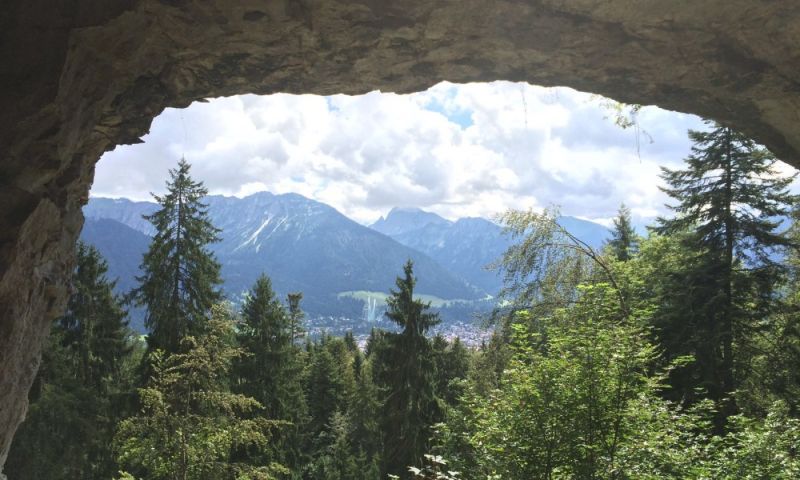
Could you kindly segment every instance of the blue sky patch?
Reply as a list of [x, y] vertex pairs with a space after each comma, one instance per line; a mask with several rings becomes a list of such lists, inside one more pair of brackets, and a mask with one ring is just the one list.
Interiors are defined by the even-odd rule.
[[[441, 114], [447, 118], [450, 122], [458, 125], [463, 129], [470, 127], [474, 123], [471, 116], [472, 112], [466, 109], [449, 109], [436, 98], [433, 98], [423, 107], [427, 110]], [[449, 92], [450, 96], [454, 95], [454, 92]]]

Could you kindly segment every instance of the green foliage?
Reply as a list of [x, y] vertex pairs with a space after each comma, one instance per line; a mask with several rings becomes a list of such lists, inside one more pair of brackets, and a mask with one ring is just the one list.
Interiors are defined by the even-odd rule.
[[351, 420], [344, 414], [338, 411], [330, 417], [330, 422], [321, 434], [320, 444], [324, 445], [316, 454], [308, 469], [310, 477], [315, 479], [334, 480], [353, 478], [359, 478], [360, 470], [352, 453], [351, 434], [350, 436]]
[[709, 131], [690, 131], [689, 136], [693, 142], [692, 153], [686, 160], [687, 167], [678, 171], [662, 167], [662, 177], [669, 186], [662, 190], [679, 203], [669, 207], [678, 214], [671, 219], [660, 218], [656, 231], [663, 234], [693, 231], [690, 242], [710, 248], [724, 256], [735, 255], [753, 267], [765, 267], [775, 264], [769, 257], [772, 248], [791, 245], [788, 239], [775, 231], [781, 221], [776, 218], [789, 214], [788, 206], [794, 204], [797, 198], [786, 191], [795, 176], [781, 176], [776, 169], [777, 159], [768, 151], [743, 135], [713, 122], [706, 122]]
[[558, 214], [557, 210], [547, 210], [539, 214], [529, 211], [517, 211], [513, 210], [506, 213], [501, 219], [509, 236], [516, 241], [504, 254], [501, 262], [497, 267], [502, 269], [505, 284], [500, 296], [513, 309], [526, 310], [533, 308], [542, 313], [571, 304], [576, 296], [575, 288], [587, 275], [591, 265], [586, 256], [580, 254], [580, 244], [576, 245], [556, 221]]
[[242, 306], [242, 321], [238, 326], [237, 339], [245, 354], [236, 362], [235, 374], [238, 378], [237, 387], [241, 392], [258, 400], [268, 414], [274, 417], [282, 416], [288, 400], [281, 390], [285, 387], [283, 384], [291, 374], [293, 351], [292, 333], [289, 319], [283, 306], [274, 294], [269, 277], [262, 275], [257, 280]]
[[626, 129], [637, 125], [637, 119], [636, 118], [643, 106], [639, 104], [628, 104], [604, 98], [604, 97], [597, 96], [593, 99], [599, 100], [599, 105], [609, 113], [616, 126]]
[[[426, 454], [421, 468], [409, 467], [413, 479], [418, 480], [459, 480], [460, 476], [459, 472], [447, 470], [447, 462], [442, 456]], [[398, 477], [390, 475], [389, 478], [396, 478]]]
[[213, 305], [223, 298], [218, 288], [221, 283], [220, 266], [206, 246], [217, 241], [219, 231], [209, 222], [207, 207], [201, 200], [208, 193], [202, 183], [193, 181], [189, 175], [190, 165], [182, 158], [177, 169], [170, 170], [170, 180], [167, 184], [168, 193], [163, 196], [153, 195], [162, 209], [144, 217], [153, 224], [156, 231], [149, 249], [145, 254], [141, 266], [143, 274], [137, 278], [140, 285], [131, 293], [137, 304], [146, 307], [145, 325], [149, 328], [148, 343], [151, 350], [160, 349], [168, 353], [177, 352], [185, 335], [199, 335]]
[[[608, 478], [618, 468], [616, 456], [626, 433], [624, 429], [629, 402], [641, 389], [647, 364], [653, 353], [640, 330], [616, 322], [619, 312], [616, 297], [607, 284], [583, 285], [581, 300], [572, 307], [559, 310], [542, 326], [526, 312], [519, 312], [513, 325], [512, 344], [513, 355], [497, 390], [484, 397], [474, 392], [466, 403], [474, 423], [468, 432], [461, 432], [472, 451], [468, 456], [478, 465], [459, 465], [459, 471], [479, 469], [482, 476], [497, 475], [501, 478]], [[455, 458], [465, 457], [456, 453]]]
[[310, 420], [306, 427], [308, 442], [304, 450], [308, 457], [308, 462], [303, 471], [304, 478], [347, 478], [380, 479], [380, 464], [381, 444], [379, 392], [372, 379], [371, 365], [357, 348], [353, 337], [335, 338], [324, 335], [318, 343], [308, 345], [309, 355], [307, 395]]
[[619, 477], [648, 480], [665, 479], [687, 479], [716, 478], [709, 476], [708, 456], [713, 451], [710, 433], [713, 404], [708, 400], [695, 404], [689, 410], [684, 410], [669, 402], [663, 400], [656, 394], [659, 387], [658, 382], [651, 382], [650, 388], [645, 389], [629, 402], [624, 428], [627, 434], [620, 446], [617, 457], [619, 473], [625, 472]]
[[346, 383], [340, 367], [331, 351], [327, 346], [330, 341], [315, 348], [312, 354], [308, 387], [309, 411], [311, 415], [311, 420], [309, 426], [309, 433], [314, 437], [318, 436], [323, 433], [331, 422], [335, 413], [345, 410], [347, 403]]
[[713, 403], [709, 400], [697, 404], [688, 410], [683, 410], [652, 395], [643, 395], [631, 404], [631, 436], [621, 448], [620, 459], [621, 471], [626, 473], [623, 478], [649, 479], [714, 479], [725, 480], [748, 479], [796, 479], [800, 471], [800, 459], [795, 455], [800, 444], [800, 421], [789, 416], [785, 404], [779, 401], [770, 407], [765, 418], [759, 419], [737, 415], [729, 418], [729, 432], [723, 436], [713, 436]]
[[[378, 478], [380, 474], [380, 456], [383, 450], [381, 430], [381, 405], [379, 392], [373, 380], [372, 366], [369, 362], [353, 369], [356, 374], [356, 389], [352, 404], [349, 409], [352, 423], [351, 432], [351, 442], [365, 478]], [[356, 353], [354, 367], [362, 363], [360, 352]]]
[[275, 422], [253, 414], [263, 407], [252, 397], [229, 392], [228, 378], [233, 361], [242, 355], [241, 350], [233, 345], [234, 325], [227, 307], [221, 305], [212, 307], [212, 317], [207, 323], [207, 330], [199, 337], [187, 336], [182, 341], [182, 352], [166, 356], [160, 351], [153, 352], [151, 361], [153, 376], [144, 388], [138, 389], [142, 407], [139, 413], [120, 422], [114, 444], [119, 464], [137, 476], [152, 479], [219, 479], [230, 478], [269, 479], [286, 470], [278, 464], [256, 465], [231, 460], [232, 453], [238, 450], [255, 451], [266, 449]]
[[[784, 263], [788, 271], [787, 277], [780, 290], [781, 300], [771, 314], [759, 323], [758, 335], [753, 335], [748, 375], [743, 378], [739, 389], [736, 394], [738, 403], [744, 412], [750, 415], [763, 416], [774, 402], [780, 401], [787, 405], [792, 416], [797, 416], [800, 412], [800, 371], [797, 367], [800, 363], [800, 253], [795, 249], [790, 249]], [[791, 224], [785, 235], [793, 244], [800, 244], [800, 208], [794, 206], [791, 216]]]
[[666, 398], [684, 405], [691, 405], [713, 391], [712, 398], [720, 399], [722, 395], [716, 383], [719, 360], [714, 354], [715, 346], [707, 343], [715, 334], [715, 324], [708, 320], [714, 318], [717, 305], [708, 299], [719, 298], [714, 269], [709, 269], [704, 257], [686, 249], [681, 234], [668, 237], [655, 236], [642, 243], [638, 256], [628, 264], [633, 276], [638, 278], [643, 287], [637, 292], [639, 297], [655, 306], [651, 321], [653, 337], [661, 350], [661, 357], [657, 365], [663, 369], [681, 357], [692, 356], [696, 361], [670, 369], [668, 386], [663, 392]]
[[774, 156], [744, 136], [718, 124], [708, 121], [709, 131], [689, 131], [694, 144], [685, 170], [661, 169], [668, 187], [663, 190], [679, 203], [670, 207], [677, 215], [671, 219], [660, 218], [656, 232], [679, 237], [685, 261], [680, 268], [666, 274], [673, 276], [666, 294], [675, 297], [672, 301], [661, 302], [661, 312], [656, 316], [661, 337], [673, 337], [660, 343], [669, 355], [682, 355], [684, 346], [692, 345], [697, 363], [694, 379], [683, 378], [675, 384], [685, 398], [698, 387], [717, 403], [720, 413], [716, 427], [722, 428], [725, 418], [737, 411], [732, 396], [743, 380], [740, 372], [747, 371], [753, 354], [752, 339], [775, 304], [773, 291], [785, 270], [770, 257], [778, 249], [792, 246], [790, 239], [776, 231], [780, 221], [775, 218], [788, 214], [788, 207], [798, 199], [786, 190], [793, 178], [777, 175]]
[[612, 237], [608, 244], [617, 260], [622, 261], [628, 261], [636, 252], [639, 239], [634, 229], [632, 222], [630, 209], [623, 204], [619, 208], [617, 217], [613, 219], [614, 228], [612, 231]]
[[437, 396], [443, 400], [448, 406], [456, 405], [464, 390], [464, 381], [468, 375], [470, 358], [467, 350], [457, 337], [450, 343], [443, 337], [437, 334], [432, 341], [432, 345], [436, 376], [435, 381], [435, 389]]
[[431, 306], [413, 298], [413, 291], [416, 280], [413, 275], [413, 265], [409, 260], [404, 267], [404, 275], [396, 280], [397, 289], [387, 301], [389, 308], [387, 317], [403, 328], [401, 333], [386, 333], [383, 347], [377, 350], [373, 361], [379, 364], [376, 381], [383, 392], [381, 421], [383, 436], [383, 472], [398, 475], [407, 475], [406, 467], [419, 465], [428, 449], [433, 425], [441, 419], [441, 406], [435, 392], [435, 367], [433, 350], [430, 342], [425, 336], [427, 330], [438, 323], [437, 315], [427, 311]]
[[713, 478], [736, 479], [765, 479], [786, 480], [800, 477], [800, 459], [797, 454], [800, 444], [800, 420], [789, 417], [786, 405], [778, 402], [770, 408], [766, 418], [762, 420], [738, 416], [731, 418], [731, 432], [717, 441], [718, 450], [712, 460]]
[[304, 335], [306, 333], [302, 325], [302, 321], [304, 317], [304, 314], [300, 306], [303, 296], [302, 292], [294, 292], [287, 295], [288, 312], [290, 320], [290, 336], [293, 342]]
[[404, 278], [397, 277], [396, 284], [398, 290], [390, 292], [390, 297], [386, 299], [388, 309], [386, 313], [387, 318], [402, 328], [404, 335], [414, 337], [423, 337], [428, 330], [439, 323], [438, 316], [434, 313], [428, 312], [430, 304], [414, 298], [413, 292], [416, 281], [413, 275], [413, 263], [409, 260], [404, 266]]
[[503, 326], [495, 329], [488, 343], [484, 342], [472, 356], [468, 373], [468, 379], [472, 387], [481, 395], [485, 395], [498, 387], [503, 372], [507, 367], [511, 354], [508, 345], [510, 341], [510, 329]]
[[[800, 477], [800, 262], [800, 208], [793, 211], [794, 226], [780, 236], [774, 218], [797, 199], [784, 191], [788, 181], [773, 174], [774, 157], [737, 133], [713, 124], [710, 132], [691, 132], [695, 145], [686, 170], [663, 171], [678, 216], [661, 220], [658, 231], [645, 240], [635, 236], [627, 208], [621, 206], [610, 247], [599, 253], [557, 225], [557, 212], [509, 212], [501, 218], [515, 243], [501, 261], [506, 280], [492, 337], [476, 350], [428, 333], [440, 320], [414, 292], [416, 280], [410, 261], [387, 300], [387, 317], [400, 327], [400, 333], [373, 330], [362, 353], [353, 335], [295, 343], [304, 336], [300, 293], [291, 293], [282, 306], [265, 275], [255, 282], [237, 317], [219, 301], [219, 267], [206, 249], [217, 237], [201, 201], [206, 189], [190, 179], [188, 163], [181, 161], [157, 212], [149, 217], [158, 232], [143, 262], [144, 275], [133, 297], [148, 308], [149, 338], [144, 386], [132, 393], [145, 343], [129, 336], [123, 311], [105, 275], [107, 266], [94, 249], [79, 245], [74, 294], [64, 317], [56, 322], [31, 396], [30, 414], [14, 442], [6, 468], [10, 478], [165, 479], [461, 479], [791, 479]], [[772, 255], [780, 251], [788, 255], [781, 266]]]
[[301, 325], [302, 312], [299, 305], [300, 297], [295, 297], [296, 303], [290, 304], [293, 311], [287, 312], [274, 293], [269, 278], [262, 275], [256, 282], [242, 306], [242, 320], [238, 325], [236, 337], [243, 354], [233, 363], [234, 391], [256, 399], [264, 408], [257, 414], [288, 423], [275, 433], [269, 448], [268, 456], [261, 460], [281, 463], [290, 468], [298, 468], [302, 461], [303, 432], [307, 421], [307, 409], [304, 391], [302, 353], [293, 340]]
[[507, 311], [528, 310], [536, 316], [547, 316], [555, 310], [573, 304], [580, 295], [577, 286], [591, 276], [601, 274], [610, 283], [618, 298], [621, 316], [630, 315], [623, 290], [618, 286], [610, 265], [606, 258], [557, 223], [558, 211], [551, 209], [541, 212], [510, 210], [501, 217], [506, 233], [513, 239], [518, 239], [518, 243], [511, 245], [505, 253], [498, 267], [503, 271], [505, 285], [500, 294]]
[[[507, 314], [490, 344], [477, 353], [466, 391], [457, 407], [448, 413], [447, 423], [437, 426], [435, 451], [450, 459], [456, 470], [470, 473], [471, 478], [676, 478], [790, 478], [797, 469], [796, 447], [800, 435], [785, 403], [763, 408], [769, 412], [766, 418], [731, 416], [727, 435], [719, 435], [718, 403], [680, 397], [683, 405], [663, 399], [685, 395], [684, 385], [709, 387], [702, 381], [708, 344], [701, 312], [712, 313], [720, 284], [708, 266], [716, 257], [689, 247], [695, 231], [672, 232], [670, 237], [657, 236], [641, 242], [641, 251], [634, 257], [607, 259], [562, 233], [554, 223], [554, 213], [511, 212], [503, 217], [510, 233], [521, 240], [505, 254]], [[747, 395], [769, 397], [769, 388], [753, 386]], [[501, 347], [507, 337], [511, 358], [502, 362]], [[663, 349], [653, 348], [649, 339], [656, 338]], [[742, 308], [759, 308], [750, 299]], [[784, 314], [783, 332], [791, 327]], [[792, 349], [780, 348], [785, 360]], [[487, 373], [502, 364], [502, 373]]]

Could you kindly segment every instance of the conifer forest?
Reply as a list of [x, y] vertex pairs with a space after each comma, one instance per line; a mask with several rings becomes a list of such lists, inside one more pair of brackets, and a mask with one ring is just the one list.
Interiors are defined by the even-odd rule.
[[[79, 242], [68, 310], [53, 324], [40, 370], [29, 397], [30, 409], [15, 438], [5, 468], [8, 479], [169, 480], [365, 479], [521, 480], [536, 479], [800, 479], [800, 200], [789, 191], [793, 176], [781, 175], [771, 152], [728, 127], [707, 121], [704, 130], [688, 132], [693, 148], [680, 169], [661, 169], [661, 187], [670, 199], [669, 211], [642, 232], [635, 230], [628, 207], [620, 205], [610, 240], [600, 249], [587, 244], [557, 223], [558, 208], [507, 211], [498, 218], [512, 245], [494, 264], [505, 285], [491, 313], [478, 320], [492, 333], [477, 346], [433, 333], [441, 318], [415, 291], [418, 279], [413, 261], [396, 265], [396, 283], [386, 301], [385, 317], [395, 329], [374, 328], [364, 344], [352, 336], [307, 335], [302, 291], [279, 297], [266, 270], [240, 302], [225, 297], [218, 259], [209, 250], [222, 233], [210, 220], [204, 199], [208, 190], [183, 159], [169, 172], [166, 194], [153, 196], [160, 209], [144, 218], [155, 231], [132, 290], [119, 295], [106, 261], [94, 247]], [[143, 311], [146, 336], [129, 328], [129, 311]]]

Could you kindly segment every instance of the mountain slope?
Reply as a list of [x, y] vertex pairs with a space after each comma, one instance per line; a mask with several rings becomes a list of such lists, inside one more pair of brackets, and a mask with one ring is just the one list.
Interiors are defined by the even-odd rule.
[[[94, 218], [88, 217], [85, 221], [80, 237], [82, 241], [95, 247], [107, 261], [108, 265], [107, 279], [116, 281], [115, 292], [123, 296], [136, 286], [135, 277], [141, 274], [139, 267], [143, 255], [149, 247], [150, 237], [115, 220], [104, 218]], [[144, 332], [144, 311], [140, 308], [128, 306], [130, 325], [135, 331]]]
[[[233, 197], [212, 196], [206, 197], [212, 222], [221, 230], [222, 241], [210, 246], [221, 263], [225, 290], [232, 299], [239, 299], [262, 272], [272, 277], [276, 291], [282, 295], [294, 291], [304, 292], [304, 308], [311, 315], [360, 314], [360, 302], [337, 298], [338, 293], [350, 291], [368, 291], [389, 292], [406, 259], [415, 261], [415, 273], [419, 276], [418, 291], [444, 299], [473, 299], [484, 295], [425, 255], [349, 219], [331, 207], [295, 194], [275, 195], [264, 192], [241, 199]], [[118, 229], [120, 236], [129, 235], [131, 229], [150, 233], [153, 229], [140, 217], [144, 213], [150, 213], [158, 207], [154, 203], [92, 198], [85, 209], [87, 221], [105, 218], [125, 225], [127, 229]], [[132, 282], [130, 270], [111, 272], [121, 277], [121, 282]], [[140, 253], [134, 262], [137, 266], [141, 259]]]
[[139, 266], [142, 260], [142, 256], [148, 248], [150, 243], [150, 237], [118, 221], [106, 218], [86, 218], [80, 238], [86, 243], [94, 246], [108, 262], [109, 270], [107, 275], [110, 280], [118, 279], [116, 290], [121, 293], [131, 290], [135, 285], [135, 277], [140, 274]]
[[[222, 230], [220, 242], [210, 246], [221, 263], [225, 290], [231, 299], [238, 301], [261, 273], [269, 274], [280, 296], [295, 291], [304, 292], [304, 307], [310, 315], [344, 315], [352, 318], [360, 316], [361, 302], [339, 294], [345, 292], [389, 292], [406, 259], [415, 260], [415, 272], [419, 278], [417, 292], [446, 300], [479, 298], [499, 291], [503, 283], [498, 273], [484, 268], [499, 259], [510, 243], [498, 225], [482, 218], [467, 218], [452, 222], [429, 212], [416, 209], [394, 209], [370, 228], [359, 225], [329, 206], [295, 194], [277, 195], [263, 192], [244, 198], [210, 196], [206, 198], [212, 222]], [[119, 277], [118, 291], [126, 291], [133, 287], [142, 255], [147, 248], [153, 228], [141, 215], [154, 212], [159, 207], [153, 202], [135, 202], [123, 199], [92, 198], [84, 210], [87, 219], [82, 238], [96, 246], [109, 261], [111, 278]], [[599, 247], [610, 233], [604, 226], [571, 217], [561, 217], [560, 223], [592, 246]], [[388, 231], [392, 238], [376, 230]]]
[[498, 272], [486, 267], [499, 259], [511, 243], [503, 236], [500, 227], [486, 220], [478, 218], [466, 218], [444, 224], [428, 224], [419, 229], [395, 234], [392, 237], [399, 242], [429, 255], [444, 267], [463, 278], [472, 285], [493, 295], [497, 293], [502, 285], [502, 280]]
[[150, 214], [157, 210], [157, 204], [151, 202], [133, 201], [126, 199], [116, 199], [97, 197], [91, 197], [89, 201], [83, 208], [83, 213], [87, 221], [91, 219], [109, 219], [114, 220], [148, 236], [154, 235], [155, 231], [150, 222], [142, 218], [143, 215]]
[[417, 208], [408, 208], [394, 207], [386, 217], [382, 217], [369, 227], [388, 236], [398, 235], [403, 233], [420, 229], [429, 225], [442, 226], [448, 226], [451, 222], [433, 213], [424, 211]]
[[558, 218], [558, 223], [565, 229], [579, 239], [585, 242], [593, 248], [598, 249], [611, 238], [611, 231], [604, 226], [590, 221], [568, 216], [562, 216]]
[[[403, 209], [400, 216], [397, 209], [393, 209], [387, 216], [375, 223], [370, 227], [390, 236], [401, 243], [428, 255], [450, 271], [463, 278], [472, 285], [493, 295], [497, 293], [502, 286], [502, 279], [498, 272], [487, 268], [491, 264], [499, 260], [511, 243], [510, 239], [504, 235], [501, 227], [490, 221], [480, 218], [463, 218], [453, 223], [432, 213], [419, 210]], [[601, 225], [572, 217], [560, 217], [558, 221], [562, 226], [592, 247], [600, 248], [610, 235], [609, 230]]]
[[403, 263], [409, 258], [415, 261], [415, 271], [420, 278], [418, 291], [447, 299], [474, 298], [480, 294], [466, 286], [463, 282], [425, 255], [357, 223], [349, 219], [331, 207], [295, 194], [277, 195], [262, 192], [243, 199], [215, 196], [208, 198], [212, 220], [223, 232], [223, 240], [214, 248], [223, 264], [223, 274], [228, 292], [236, 293], [250, 287], [260, 271], [265, 271], [273, 277], [279, 290], [287, 291], [303, 291], [308, 296], [355, 290], [386, 291], [394, 287], [394, 279], [401, 272]]

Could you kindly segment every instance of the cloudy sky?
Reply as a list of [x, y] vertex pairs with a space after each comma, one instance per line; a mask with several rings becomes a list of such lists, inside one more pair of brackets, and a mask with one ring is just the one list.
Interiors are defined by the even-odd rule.
[[607, 223], [622, 201], [631, 207], [638, 224], [646, 222], [664, 211], [665, 196], [657, 189], [659, 165], [679, 167], [690, 150], [686, 129], [703, 127], [699, 118], [647, 106], [638, 115], [639, 130], [617, 128], [603, 99], [565, 88], [542, 88], [519, 83], [498, 82], [486, 84], [439, 84], [427, 91], [407, 96], [375, 92], [361, 96], [251, 95], [214, 99], [181, 110], [168, 109], [155, 119], [143, 144], [119, 147], [101, 157], [91, 195], [147, 200], [151, 193], [163, 192], [167, 172], [183, 155], [193, 166], [193, 177], [204, 182], [212, 194], [243, 196], [263, 189], [276, 193], [295, 192], [331, 205], [355, 220], [369, 224], [394, 206], [419, 207], [452, 219], [467, 216], [490, 217], [508, 208], [560, 206], [562, 213]]

